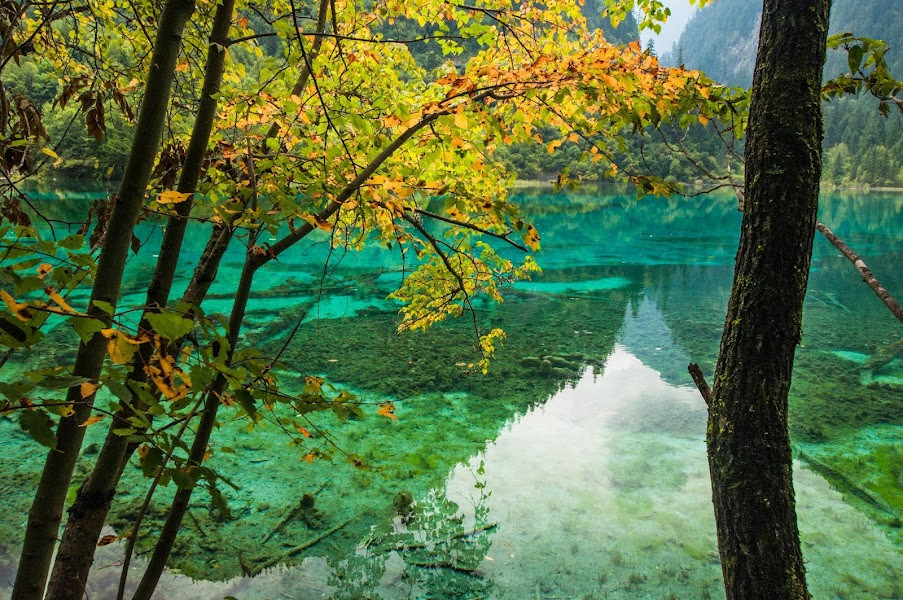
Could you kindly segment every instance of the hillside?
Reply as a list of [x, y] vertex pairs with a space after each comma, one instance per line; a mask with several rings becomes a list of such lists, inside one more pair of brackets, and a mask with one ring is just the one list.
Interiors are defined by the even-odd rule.
[[[718, 0], [705, 9], [697, 12], [687, 25], [676, 47], [670, 52], [663, 55], [662, 61], [668, 64], [676, 64], [678, 55], [682, 55], [685, 66], [705, 71], [709, 76], [726, 84], [747, 87], [751, 84], [758, 39], [758, 25], [762, 7], [760, 2], [745, 0]], [[903, 68], [903, 13], [897, 0], [835, 0], [832, 7], [830, 33], [850, 31], [857, 35], [885, 40], [891, 48], [887, 56], [888, 64], [895, 73], [899, 73]], [[829, 58], [826, 76], [832, 76], [843, 70], [845, 62], [839, 52]]]
[[[903, 181], [903, 116], [897, 113], [884, 118], [875, 109], [876, 103], [872, 97], [838, 99], [825, 105], [825, 148], [824, 181], [836, 184], [902, 185]], [[700, 69], [714, 79], [729, 85], [747, 87], [751, 84], [758, 41], [758, 27], [762, 6], [760, 2], [748, 0], [719, 0], [695, 14], [672, 51], [662, 56], [662, 62], [674, 65], [681, 61], [687, 68]], [[851, 32], [857, 35], [885, 40], [890, 46], [886, 61], [897, 78], [903, 78], [903, 13], [898, 0], [835, 0], [832, 8], [830, 33]], [[830, 53], [825, 71], [826, 78], [842, 73], [847, 67], [844, 52], [837, 51]]]

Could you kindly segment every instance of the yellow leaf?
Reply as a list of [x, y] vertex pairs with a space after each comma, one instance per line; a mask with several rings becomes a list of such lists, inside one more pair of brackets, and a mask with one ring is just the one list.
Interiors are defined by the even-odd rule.
[[710, 119], [704, 115], [700, 113], [698, 116], [699, 121], [703, 126], [707, 125]]
[[294, 425], [295, 429], [305, 437], [308, 438], [312, 437], [310, 433], [310, 432], [300, 425], [296, 423], [294, 423]]
[[123, 365], [129, 363], [136, 351], [138, 342], [137, 340], [132, 340], [128, 335], [113, 329], [105, 329], [100, 332], [109, 340], [107, 349], [112, 363]]
[[187, 200], [192, 195], [189, 193], [183, 193], [172, 190], [162, 192], [158, 197], [156, 201], [160, 204], [178, 204]]
[[303, 217], [307, 222], [316, 227], [322, 230], [327, 231], [331, 231], [333, 228], [333, 224], [326, 220], [322, 219], [317, 215], [307, 215]]
[[52, 158], [59, 160], [60, 156], [53, 150], [49, 148], [45, 147], [44, 146], [41, 150], [43, 153]]
[[99, 386], [92, 382], [85, 382], [80, 385], [80, 392], [83, 399], [87, 398], [94, 394], [97, 390]]
[[89, 418], [82, 423], [79, 427], [87, 427], [96, 423], [104, 419], [106, 415], [96, 415]]
[[56, 292], [53, 287], [46, 287], [45, 291], [51, 299], [65, 311], [72, 314], [80, 315], [83, 314], [75, 310], [63, 299], [61, 295]]
[[398, 420], [398, 417], [394, 414], [395, 406], [391, 403], [384, 404], [378, 409], [377, 414], [384, 416], [392, 420]]
[[31, 320], [32, 316], [28, 309], [27, 303], [17, 303], [12, 296], [4, 290], [0, 290], [0, 296], [9, 310], [20, 320], [24, 322], [27, 322]]
[[43, 263], [38, 267], [37, 274], [39, 279], [43, 279], [47, 274], [53, 270], [53, 266], [48, 263]]

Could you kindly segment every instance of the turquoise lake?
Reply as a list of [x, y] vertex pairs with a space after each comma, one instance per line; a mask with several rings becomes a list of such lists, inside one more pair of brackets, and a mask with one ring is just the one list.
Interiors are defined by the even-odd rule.
[[[305, 462], [278, 427], [268, 422], [251, 432], [227, 413], [215, 434], [211, 466], [226, 472], [239, 489], [224, 489], [232, 515], [211, 511], [209, 495], [198, 490], [158, 594], [159, 599], [358, 598], [477, 599], [723, 598], [705, 450], [706, 409], [685, 368], [696, 361], [711, 379], [728, 298], [741, 218], [730, 195], [645, 200], [603, 189], [563, 193], [522, 189], [514, 193], [542, 235], [541, 273], [506, 290], [504, 304], [478, 303], [480, 326], [501, 326], [508, 335], [485, 377], [471, 364], [478, 360], [470, 317], [436, 326], [425, 333], [395, 333], [398, 306], [385, 299], [403, 277], [398, 255], [377, 247], [354, 253], [330, 252], [325, 238], [315, 240], [259, 272], [242, 343], [276, 353], [299, 318], [303, 322], [283, 356], [282, 380], [288, 392], [300, 390], [304, 375], [316, 374], [360, 396], [366, 418], [344, 422], [316, 414], [315, 441], [328, 437], [337, 447], [332, 461]], [[803, 340], [794, 371], [790, 415], [800, 527], [811, 592], [816, 599], [903, 599], [903, 329], [834, 247], [817, 236], [805, 312]], [[820, 219], [860, 254], [893, 296], [903, 298], [903, 193], [822, 193]], [[22, 529], [44, 452], [9, 419], [0, 419], [2, 514], [0, 518], [0, 598], [8, 598]], [[142, 304], [161, 229], [143, 224], [141, 252], [129, 260], [122, 306]], [[128, 530], [149, 482], [130, 466], [115, 500], [108, 533]], [[0, 373], [5, 379], [40, 364], [69, 364], [73, 342], [61, 327], [38, 356], [16, 356]], [[108, 598], [115, 589], [124, 543], [98, 549], [88, 597]], [[204, 306], [207, 313], [228, 312], [244, 253], [235, 243]], [[38, 197], [61, 215], [83, 215], [90, 198], [66, 192]], [[147, 552], [173, 489], [160, 490], [138, 548]], [[105, 429], [90, 428], [80, 473], [88, 469]], [[187, 238], [187, 255], [198, 255], [208, 231], [198, 225]], [[380, 402], [393, 400], [397, 421], [375, 414]], [[342, 458], [343, 451], [362, 457], [367, 468], [357, 468]], [[129, 581], [137, 584], [143, 563], [139, 556]], [[187, 263], [180, 272], [179, 294], [191, 273]], [[298, 509], [305, 494], [313, 498], [313, 508]]]

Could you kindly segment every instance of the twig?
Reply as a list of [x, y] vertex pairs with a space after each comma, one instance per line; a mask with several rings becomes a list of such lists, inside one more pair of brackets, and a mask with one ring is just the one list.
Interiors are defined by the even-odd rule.
[[710, 387], [697, 363], [690, 363], [688, 366], [688, 370], [692, 378], [704, 400], [707, 406], [711, 406], [713, 398], [713, 395]]
[[326, 484], [325, 482], [316, 493], [312, 495], [305, 494], [301, 499], [296, 506], [289, 510], [287, 514], [271, 532], [264, 538], [262, 543], [268, 542], [272, 537], [278, 533], [292, 520], [300, 513], [307, 510], [313, 510], [313, 504], [307, 504], [306, 497], [310, 496], [310, 497], [315, 499], [317, 494], [325, 488]]
[[197, 519], [189, 509], [188, 514], [189, 516], [203, 537], [206, 538], [207, 534], [205, 530]]
[[450, 562], [419, 562], [407, 561], [408, 564], [419, 567], [424, 568], [446, 569], [473, 576], [478, 567], [468, 567], [460, 566]]

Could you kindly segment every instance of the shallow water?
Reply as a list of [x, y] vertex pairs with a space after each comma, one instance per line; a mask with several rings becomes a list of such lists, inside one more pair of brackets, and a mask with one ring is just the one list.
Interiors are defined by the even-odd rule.
[[[519, 195], [543, 235], [542, 274], [509, 290], [505, 304], [481, 308], [480, 322], [504, 327], [509, 336], [486, 377], [475, 373], [472, 330], [467, 322], [442, 324], [423, 334], [395, 335], [395, 307], [384, 299], [402, 275], [396, 258], [376, 249], [334, 258], [327, 279], [320, 281], [328, 249], [319, 241], [260, 273], [244, 341], [274, 351], [299, 316], [305, 320], [285, 355], [290, 390], [300, 375], [316, 373], [359, 394], [365, 403], [394, 399], [398, 422], [375, 416], [376, 405], [365, 405], [366, 419], [342, 424], [321, 416], [317, 422], [342, 449], [361, 457], [369, 469], [357, 469], [339, 458], [307, 464], [271, 423], [248, 434], [243, 423], [226, 421], [215, 439], [237, 453], [214, 452], [211, 465], [228, 473], [241, 489], [227, 491], [232, 519], [210, 512], [208, 496], [198, 492], [159, 594], [161, 598], [574, 598], [716, 598], [722, 595], [705, 452], [705, 408], [685, 370], [691, 360], [712, 373], [729, 289], [740, 218], [730, 197], [641, 201], [603, 191], [564, 195], [543, 190]], [[819, 236], [817, 240], [791, 399], [791, 429], [798, 460], [795, 473], [800, 525], [812, 593], [819, 598], [901, 598], [903, 494], [903, 329], [862, 283], [853, 267]], [[821, 219], [861, 254], [890, 292], [903, 297], [903, 194], [832, 195], [823, 196]], [[11, 422], [2, 421], [4, 509], [0, 526], [0, 587], [12, 578], [15, 548], [38, 466], [26, 458], [39, 452]], [[126, 530], [148, 482], [130, 471], [111, 520], [115, 529]], [[224, 262], [207, 312], [227, 311], [242, 255], [237, 248]], [[158, 231], [145, 230], [150, 241], [129, 266], [129, 286], [137, 292], [148, 275]], [[341, 525], [335, 532], [278, 566], [251, 577], [241, 575]], [[96, 570], [89, 597], [106, 597], [119, 569], [112, 566]], [[99, 550], [97, 566], [115, 565], [123, 548], [116, 544]], [[287, 519], [305, 492], [316, 495], [315, 510]], [[158, 526], [169, 490], [163, 490], [149, 526]], [[206, 239], [201, 230], [189, 237], [190, 250], [198, 251]], [[60, 339], [55, 349], [64, 357], [67, 345]]]

